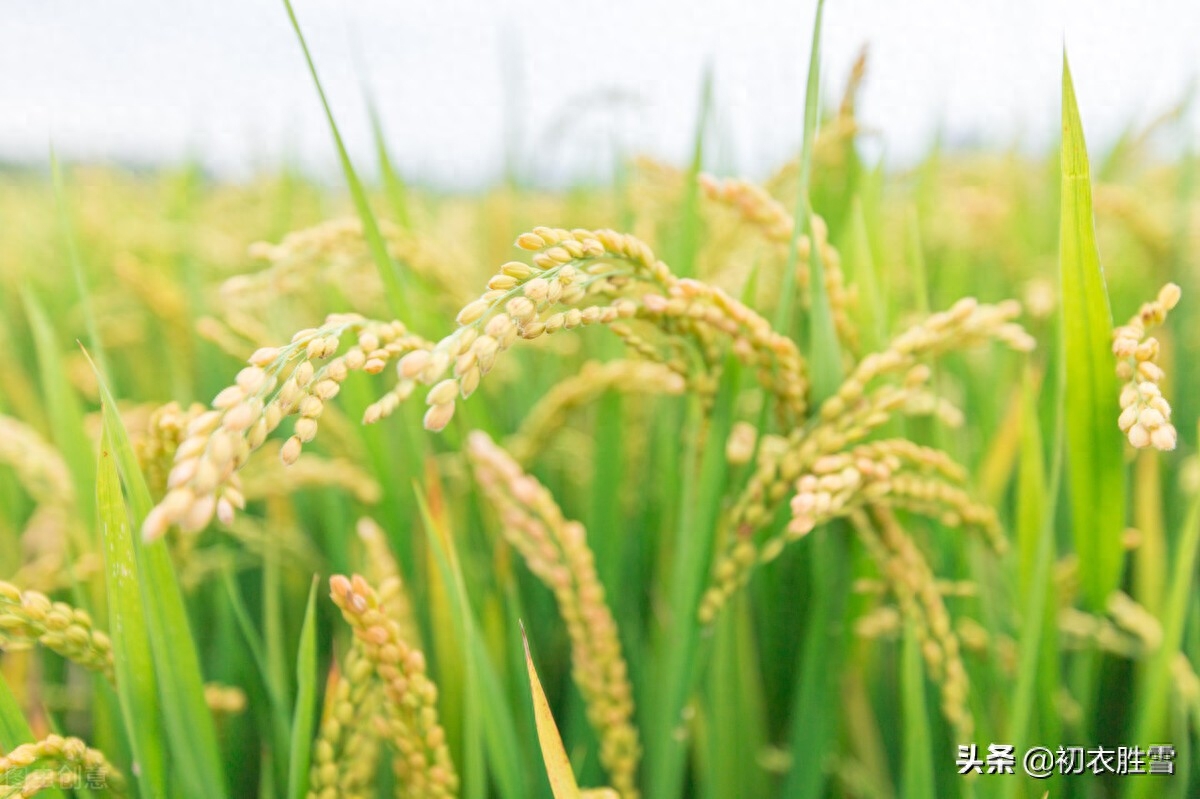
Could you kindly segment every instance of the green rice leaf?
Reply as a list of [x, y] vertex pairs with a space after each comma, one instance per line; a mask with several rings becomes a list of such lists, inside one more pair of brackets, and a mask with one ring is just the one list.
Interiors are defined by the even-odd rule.
[[33, 735], [21, 709], [8, 684], [7, 678], [0, 675], [0, 750], [7, 752], [20, 745], [34, 740]]
[[712, 113], [713, 71], [710, 65], [706, 67], [702, 83], [700, 103], [693, 139], [692, 154], [685, 182], [679, 220], [673, 236], [673, 246], [670, 251], [671, 261], [679, 276], [693, 276], [696, 268], [695, 262], [700, 238], [700, 188], [698, 179], [704, 164], [706, 141], [710, 127], [710, 120]]
[[1060, 221], [1060, 268], [1066, 379], [1066, 409], [1067, 478], [1082, 588], [1088, 607], [1101, 610], [1108, 595], [1119, 585], [1122, 567], [1121, 533], [1125, 525], [1125, 490], [1122, 436], [1116, 422], [1119, 413], [1118, 388], [1111, 351], [1112, 318], [1095, 236], [1088, 156], [1069, 67], [1064, 52], [1062, 94], [1061, 210]]
[[484, 741], [488, 761], [497, 785], [497, 793], [505, 799], [525, 799], [531, 796], [526, 771], [522, 766], [525, 760], [518, 744], [519, 739], [518, 729], [508, 705], [508, 699], [501, 683], [500, 676], [490, 660], [481, 633], [476, 628], [472, 641], [482, 707], [487, 708], [482, 718]]
[[140, 583], [140, 565], [113, 451], [110, 423], [106, 417], [97, 471], [96, 495], [103, 543], [110, 626], [118, 698], [126, 731], [133, 751], [134, 771], [143, 794], [150, 797], [166, 796], [166, 743], [161, 729], [160, 706], [155, 664]]
[[[806, 88], [803, 138], [797, 199], [794, 208], [794, 230], [807, 236], [811, 244], [809, 251], [809, 280], [810, 306], [808, 318], [809, 355], [812, 380], [813, 405], [818, 404], [836, 392], [842, 377], [842, 358], [826, 284], [824, 266], [814, 231], [814, 213], [811, 205], [810, 186], [813, 155], [819, 118], [820, 60], [824, 0], [818, 0], [815, 17]], [[790, 336], [795, 302], [796, 275], [799, 257], [799, 237], [795, 235], [790, 243], [775, 320], [776, 330]]]
[[782, 795], [789, 799], [817, 799], [823, 795], [828, 775], [822, 766], [835, 745], [841, 714], [831, 710], [830, 697], [839, 694], [838, 682], [846, 652], [846, 631], [844, 621], [851, 585], [849, 536], [843, 522], [836, 521], [810, 533], [810, 581], [813, 592], [799, 664], [796, 673], [790, 735], [791, 739], [792, 766]]
[[758, 664], [750, 602], [747, 594], [740, 592], [732, 598], [730, 607], [716, 620], [712, 660], [709, 670], [706, 700], [707, 778], [713, 796], [721, 797], [742, 795], [761, 796], [767, 791], [766, 775], [756, 759], [768, 743], [764, 717], [763, 690]]
[[[793, 219], [796, 232], [808, 235], [812, 245], [809, 249], [809, 289], [812, 297], [809, 318], [809, 357], [812, 361], [812, 393], [815, 405], [835, 393], [841, 381], [841, 351], [833, 322], [833, 313], [824, 279], [824, 265], [812, 231], [812, 210], [809, 187], [812, 171], [812, 151], [816, 142], [818, 120], [821, 110], [821, 23], [824, 16], [824, 0], [817, 0], [816, 18], [812, 24], [812, 47], [809, 54], [809, 75], [804, 94], [804, 137], [800, 160], [800, 179]], [[793, 310], [796, 305], [796, 270], [799, 263], [799, 237], [794, 235], [788, 249], [778, 306], [775, 312], [775, 329], [786, 335], [791, 335]]]
[[520, 759], [515, 749], [515, 728], [506, 705], [482, 701], [484, 695], [495, 697], [499, 682], [486, 655], [478, 624], [472, 612], [453, 539], [445, 525], [443, 516], [434, 514], [422, 490], [414, 485], [418, 506], [432, 554], [445, 586], [459, 652], [463, 655], [464, 706], [463, 711], [463, 761], [461, 768], [464, 780], [463, 796], [467, 797], [482, 796], [486, 790], [484, 754], [494, 772], [503, 796], [516, 797], [521, 778], [514, 772]]
[[362, 222], [365, 239], [382, 281], [390, 310], [399, 319], [410, 320], [404, 274], [389, 253], [364, 187], [355, 170], [338, 128], [292, 5], [291, 0], [283, 1], [317, 91], [337, 149], [340, 163], [357, 212]]
[[[224, 797], [226, 790], [224, 772], [212, 718], [205, 699], [204, 687], [195, 642], [180, 586], [165, 543], [143, 544], [139, 536], [134, 536], [131, 543], [138, 571], [128, 573], [140, 575], [141, 607], [153, 657], [153, 668], [135, 673], [156, 675], [161, 700], [160, 705], [173, 767], [185, 797]], [[152, 506], [150, 493], [112, 395], [102, 375], [97, 372], [106, 440], [111, 462], [115, 464], [127, 493], [130, 519], [138, 530]]]
[[882, 299], [877, 268], [872, 252], [871, 239], [864, 213], [862, 198], [857, 194], [852, 198], [847, 239], [842, 246], [848, 277], [859, 289], [861, 300], [855, 308], [863, 350], [867, 352], [878, 352], [885, 345], [887, 333], [886, 310]]
[[[1023, 752], [1038, 729], [1033, 726], [1040, 715], [1039, 709], [1053, 700], [1052, 684], [1058, 671], [1055, 643], [1057, 608], [1053, 602], [1055, 550], [1054, 527], [1058, 492], [1062, 474], [1063, 421], [1061, 407], [1056, 412], [1056, 425], [1051, 470], [1048, 479], [1043, 459], [1042, 434], [1035, 401], [1035, 381], [1027, 376], [1022, 397], [1022, 430], [1018, 468], [1017, 520], [1019, 592], [1024, 601], [1018, 653], [1017, 678], [1006, 740]], [[1006, 785], [1005, 797], [1019, 797], [1021, 783], [1015, 780]], [[1047, 721], [1040, 732], [1045, 735], [1053, 722]], [[1060, 398], [1063, 392], [1060, 385], [1055, 387]]]
[[314, 577], [307, 602], [304, 620], [301, 630], [296, 669], [297, 693], [291, 729], [291, 749], [288, 764], [288, 785], [287, 796], [291, 799], [303, 799], [308, 789], [308, 778], [313, 736], [316, 720], [317, 668], [317, 639], [316, 594], [318, 579]]
[[909, 622], [905, 627], [901, 652], [901, 694], [904, 719], [902, 799], [931, 799], [936, 796], [932, 755], [933, 749], [928, 713], [924, 669], [916, 627]]
[[[290, 695], [289, 666], [283, 624], [281, 567], [277, 540], [273, 536], [267, 540], [264, 556], [262, 602], [263, 635], [267, 670], [266, 677], [270, 695], [279, 699], [273, 704], [276, 734], [273, 750], [279, 754], [274, 759], [276, 769], [275, 782], [283, 787], [288, 783], [287, 764], [282, 755], [290, 749], [290, 722], [286, 698]], [[338, 522], [332, 521], [329, 526], [335, 526]]]
[[232, 573], [227, 570], [223, 575], [223, 583], [235, 621], [244, 639], [245, 645], [253, 662], [258, 670], [268, 697], [270, 722], [275, 751], [282, 752], [291, 738], [285, 699], [278, 681], [274, 679], [266, 646], [251, 617], [248, 609]]

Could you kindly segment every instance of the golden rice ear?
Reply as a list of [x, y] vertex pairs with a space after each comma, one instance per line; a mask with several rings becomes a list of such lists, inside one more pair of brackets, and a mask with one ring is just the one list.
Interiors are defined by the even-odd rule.
[[[994, 340], [1022, 352], [1032, 349], [1035, 342], [1014, 320], [1021, 307], [1012, 301], [987, 306], [967, 297], [897, 336], [884, 351], [866, 356], [819, 409], [817, 424], [792, 430], [784, 447], [763, 453], [750, 480], [733, 507], [729, 522], [733, 532], [724, 551], [715, 560], [711, 581], [698, 610], [701, 623], [711, 623], [732, 594], [746, 584], [755, 566], [775, 559], [787, 544], [800, 538], [820, 524], [868, 504], [883, 503], [933, 516], [952, 526], [966, 525], [981, 528], [995, 552], [1003, 552], [1006, 544], [993, 510], [971, 499], [964, 486], [965, 473], [943, 453], [900, 439], [862, 443], [908, 406], [914, 397], [925, 398], [931, 370], [918, 360]], [[791, 498], [793, 517], [786, 530], [762, 542], [753, 536], [772, 519], [780, 503]]]
[[[370, 321], [356, 314], [331, 314], [322, 326], [298, 331], [287, 345], [258, 349], [231, 385], [219, 392], [212, 402], [212, 409], [190, 418], [174, 457], [163, 498], [148, 515], [141, 531], [146, 540], [158, 539], [174, 525], [187, 532], [200, 532], [216, 517], [227, 525], [245, 502], [239, 471], [287, 417], [297, 416], [293, 433], [280, 448], [280, 458], [286, 465], [295, 464], [305, 445], [316, 436], [325, 404], [337, 396], [345, 379], [353, 372], [379, 373], [385, 365], [409, 352], [430, 346], [422, 338], [410, 335], [402, 323]], [[342, 338], [351, 336], [356, 339], [341, 355]]]
[[1132, 446], [1139, 449], [1149, 447], [1167, 451], [1175, 449], [1178, 434], [1171, 420], [1171, 407], [1162, 394], [1159, 384], [1166, 375], [1158, 364], [1160, 345], [1157, 339], [1147, 335], [1149, 330], [1163, 323], [1182, 295], [1178, 285], [1169, 282], [1160, 291], [1155, 300], [1144, 304], [1127, 324], [1113, 330], [1113, 352], [1117, 359], [1116, 369], [1117, 377], [1125, 382], [1119, 396], [1121, 412], [1117, 422]]
[[96, 629], [88, 612], [58, 601], [53, 601], [40, 592], [29, 590], [23, 591], [11, 583], [0, 581], [0, 649], [17, 649], [39, 644], [88, 669], [102, 673], [111, 683], [115, 681], [114, 674], [112, 644], [107, 634]]
[[943, 715], [958, 736], [968, 741], [975, 727], [969, 700], [970, 683], [962, 656], [962, 646], [932, 570], [919, 548], [886, 507], [874, 507], [853, 512], [850, 516], [855, 531], [876, 563], [889, 591], [896, 597], [901, 615], [914, 626], [928, 673], [932, 681], [940, 686], [942, 697], [941, 707]]
[[[359, 217], [343, 217], [328, 220], [287, 233], [277, 242], [259, 241], [250, 245], [248, 254], [255, 263], [255, 270], [227, 278], [220, 286], [221, 313], [225, 321], [240, 323], [246, 315], [259, 315], [262, 308], [286, 298], [310, 299], [325, 296], [331, 291], [352, 298], [357, 307], [381, 307], [385, 302], [385, 289]], [[441, 312], [452, 311], [456, 300], [469, 296], [471, 288], [466, 270], [444, 268], [446, 264], [470, 262], [471, 254], [464, 244], [454, 239], [400, 227], [380, 218], [377, 222], [388, 254], [433, 289], [429, 299]], [[230, 354], [239, 355], [240, 349], [229, 348]], [[252, 340], [262, 340], [262, 336], [252, 336]]]
[[[699, 350], [702, 362], [697, 377], [685, 366], [672, 368], [698, 393], [711, 397], [717, 383], [710, 374], [722, 357], [713, 333], [749, 368], [792, 416], [799, 419], [807, 408], [807, 370], [794, 341], [775, 332], [764, 318], [720, 289], [697, 280], [677, 278], [642, 239], [610, 230], [538, 228], [518, 239], [518, 245], [532, 251], [533, 267], [515, 262], [506, 265], [488, 283], [494, 286], [464, 306], [457, 315], [458, 328], [434, 344], [410, 333], [402, 322], [374, 322], [356, 314], [332, 314], [321, 327], [302, 329], [286, 345], [255, 350], [233, 384], [216, 394], [211, 409], [190, 420], [167, 480], [167, 493], [143, 521], [142, 536], [150, 542], [174, 527], [198, 533], [216, 518], [228, 525], [246, 501], [238, 472], [288, 416], [296, 416], [293, 431], [279, 450], [280, 460], [291, 466], [317, 434], [325, 405], [337, 396], [350, 372], [377, 374], [395, 363], [399, 377], [394, 387], [364, 410], [363, 423], [374, 423], [392, 414], [419, 384], [426, 386], [425, 429], [441, 432], [453, 419], [458, 400], [474, 393], [498, 356], [520, 339], [527, 340], [583, 326], [606, 325], [633, 342], [625, 322], [636, 317], [655, 327], [677, 349]], [[358, 339], [339, 355], [345, 335]]]
[[81, 781], [85, 778], [99, 782], [109, 795], [118, 797], [127, 796], [127, 783], [122, 773], [112, 765], [101, 751], [88, 747], [82, 739], [51, 734], [40, 741], [15, 747], [0, 759], [0, 784], [14, 788], [8, 795], [30, 796], [49, 788], [71, 789], [81, 787]]
[[457, 795], [459, 780], [437, 712], [437, 687], [427, 675], [424, 653], [413, 647], [402, 637], [399, 626], [384, 610], [377, 592], [361, 575], [330, 577], [331, 597], [352, 629], [357, 643], [361, 644], [364, 680], [374, 676], [380, 686], [383, 700], [382, 712], [375, 719], [383, 739], [389, 742], [397, 753], [392, 764], [398, 780], [415, 797], [436, 797]]
[[363, 516], [356, 524], [356, 532], [364, 547], [364, 567], [365, 575], [371, 584], [377, 586], [381, 602], [387, 613], [398, 625], [403, 638], [416, 648], [422, 648], [422, 639], [409, 592], [402, 578], [398, 563], [388, 542], [385, 531], [373, 518]]
[[340, 668], [335, 663], [329, 674], [320, 726], [312, 751], [308, 798], [315, 799], [326, 796], [359, 796], [370, 788], [377, 776], [377, 766], [381, 750], [380, 732], [375, 724], [371, 723], [372, 715], [383, 703], [383, 689], [374, 677], [374, 671], [362, 641], [355, 639], [344, 657]]

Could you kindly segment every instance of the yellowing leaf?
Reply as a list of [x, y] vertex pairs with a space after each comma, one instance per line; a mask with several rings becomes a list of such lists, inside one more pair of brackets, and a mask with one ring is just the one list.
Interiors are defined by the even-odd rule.
[[[531, 689], [536, 724], [541, 751], [555, 799], [583, 799], [576, 781], [558, 729], [536, 671], [531, 655], [528, 641], [522, 627], [522, 636]], [[605, 794], [588, 791], [587, 795], [595, 799]]]

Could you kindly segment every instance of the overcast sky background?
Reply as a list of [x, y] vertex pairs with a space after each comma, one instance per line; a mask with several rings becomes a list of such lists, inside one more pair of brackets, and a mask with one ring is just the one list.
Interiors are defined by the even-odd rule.
[[[366, 167], [372, 158], [363, 82], [375, 95], [394, 156], [407, 176], [449, 188], [483, 185], [502, 174], [507, 141], [515, 142], [518, 168], [535, 179], [560, 180], [604, 174], [616, 146], [681, 162], [687, 157], [706, 62], [713, 67], [718, 124], [714, 167], [757, 176], [795, 151], [800, 136], [805, 73], [815, 3], [780, 0], [607, 0], [601, 3], [530, 0], [403, 2], [396, 0], [295, 0], [296, 8], [352, 155]], [[288, 161], [318, 175], [336, 175], [336, 154], [281, 0], [0, 0], [0, 160], [45, 164], [50, 143], [66, 158], [154, 164], [195, 156], [221, 174], [238, 177]], [[1200, 3], [1195, 0], [1096, 1], [829, 0], [826, 7], [823, 86], [827, 100], [838, 95], [860, 45], [870, 44], [870, 64], [859, 112], [891, 164], [917, 157], [940, 128], [948, 141], [1051, 146], [1057, 136], [1061, 48], [1067, 42], [1086, 129], [1094, 149], [1112, 141], [1131, 122], [1147, 121], [1182, 98], [1200, 71]], [[1196, 140], [1200, 126], [1194, 111], [1182, 137]]]

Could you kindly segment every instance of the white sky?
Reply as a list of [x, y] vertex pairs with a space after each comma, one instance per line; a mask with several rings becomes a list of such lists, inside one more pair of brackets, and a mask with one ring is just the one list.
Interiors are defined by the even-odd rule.
[[[623, 148], [683, 161], [690, 146], [705, 63], [713, 64], [719, 125], [716, 167], [756, 175], [788, 155], [798, 143], [814, 0], [701, 0], [576, 2], [533, 0], [411, 2], [376, 0], [294, 0], [351, 154], [367, 168], [372, 153], [360, 82], [367, 80], [379, 103], [393, 153], [406, 175], [450, 187], [480, 185], [501, 173], [508, 129], [525, 172], [541, 179], [604, 174], [616, 140]], [[150, 164], [196, 155], [212, 168], [236, 176], [289, 159], [318, 174], [336, 174], [336, 155], [281, 0], [0, 0], [0, 159], [44, 163], [50, 142], [67, 158], [114, 159]], [[1131, 121], [1146, 121], [1181, 98], [1200, 70], [1200, 3], [1195, 0], [988, 0], [827, 0], [824, 63], [826, 97], [839, 93], [860, 44], [871, 44], [870, 69], [860, 108], [865, 124], [878, 131], [891, 161], [919, 154], [939, 126], [951, 141], [1051, 143], [1057, 131], [1061, 43], [1067, 42], [1086, 127], [1094, 147], [1111, 140]]]

